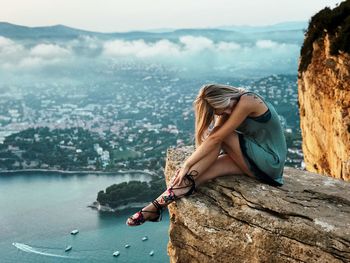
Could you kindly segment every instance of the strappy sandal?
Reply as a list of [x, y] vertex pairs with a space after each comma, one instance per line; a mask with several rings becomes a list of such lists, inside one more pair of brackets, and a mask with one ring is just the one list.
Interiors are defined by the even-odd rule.
[[136, 217], [129, 217], [128, 219], [132, 220], [132, 224], [130, 224], [127, 222], [126, 224], [130, 226], [137, 226], [143, 224], [146, 220], [143, 215], [142, 213], [145, 212], [154, 213], [158, 215], [156, 218], [152, 219], [148, 219], [147, 221], [156, 222], [158, 222], [162, 220], [162, 213], [163, 209], [162, 207], [157, 200], [153, 200], [152, 203], [155, 207], [156, 207], [157, 211], [153, 211], [145, 210], [142, 209], [136, 213]]
[[[194, 170], [184, 176], [186, 186], [180, 187], [172, 187], [168, 188], [168, 195], [162, 196], [162, 204], [164, 201], [165, 205], [169, 202], [177, 200], [185, 196], [189, 196], [194, 193], [195, 189], [195, 181], [192, 177], [198, 175], [197, 171]], [[130, 217], [128, 218], [133, 222], [130, 224], [128, 223], [129, 219], [127, 222], [126, 224], [130, 226], [137, 226], [142, 224], [147, 221], [156, 222], [158, 222], [162, 220], [162, 215], [163, 207], [156, 199], [152, 201], [152, 204], [156, 207], [157, 211], [153, 211], [145, 210], [142, 209], [133, 215], [137, 215], [134, 217]], [[159, 216], [153, 219], [145, 219], [142, 213], [144, 212], [155, 213]], [[186, 188], [190, 187], [189, 191], [183, 194], [179, 195], [175, 195], [174, 191], [173, 190]], [[186, 183], [189, 182], [188, 184]]]
[[[171, 186], [168, 190], [169, 195], [165, 196], [162, 196], [164, 201], [165, 202], [174, 201], [179, 199], [185, 196], [189, 196], [193, 194], [195, 191], [195, 181], [193, 177], [198, 175], [198, 172], [194, 170], [192, 170], [189, 174], [185, 174], [184, 178], [185, 180], [185, 186], [181, 187], [175, 187]], [[176, 195], [173, 190], [187, 188], [190, 187], [189, 191], [185, 193], [180, 195]]]

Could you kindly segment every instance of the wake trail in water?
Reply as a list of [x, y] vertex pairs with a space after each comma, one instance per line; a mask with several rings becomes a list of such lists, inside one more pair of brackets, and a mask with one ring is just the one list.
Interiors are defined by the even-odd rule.
[[74, 259], [78, 259], [80, 258], [74, 257], [61, 255], [49, 253], [43, 252], [36, 249], [28, 245], [20, 243], [13, 243], [11, 244], [22, 251], [30, 253], [32, 253], [47, 256], [52, 257], [65, 258]]

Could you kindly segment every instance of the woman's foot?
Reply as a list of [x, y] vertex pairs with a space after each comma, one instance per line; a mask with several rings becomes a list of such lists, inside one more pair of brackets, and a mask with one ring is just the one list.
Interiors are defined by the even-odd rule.
[[195, 181], [191, 175], [187, 175], [184, 180], [180, 186], [176, 186], [170, 187], [160, 196], [150, 204], [139, 211], [132, 216], [127, 219], [126, 224], [130, 226], [135, 226], [140, 225], [147, 221], [151, 221], [156, 222], [160, 221], [162, 217], [162, 209], [173, 201], [178, 199], [184, 196], [189, 196], [194, 192], [195, 188]]
[[142, 209], [127, 219], [126, 224], [130, 226], [135, 226], [140, 225], [147, 221], [151, 221], [156, 222], [161, 220], [162, 218], [162, 207], [158, 202], [157, 200], [153, 200], [152, 203]]
[[158, 215], [157, 210], [152, 204], [150, 204], [127, 219], [126, 225], [133, 226], [139, 225], [149, 220], [154, 220], [159, 217], [159, 213]]

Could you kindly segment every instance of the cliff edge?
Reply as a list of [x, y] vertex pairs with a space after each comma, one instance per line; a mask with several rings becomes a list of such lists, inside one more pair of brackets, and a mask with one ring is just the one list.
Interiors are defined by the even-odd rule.
[[[349, 191], [350, 183], [324, 176], [291, 168], [284, 168], [285, 184], [281, 187], [275, 187], [267, 185], [247, 176], [241, 175], [224, 176], [211, 181], [199, 187], [194, 195], [179, 200], [169, 205], [170, 221], [168, 251], [171, 263], [202, 262], [250, 262], [350, 262], [350, 202]], [[176, 149], [169, 149], [167, 154], [166, 169], [166, 181], [168, 185], [171, 177], [193, 150], [190, 146]]]
[[330, 176], [348, 181], [350, 180], [350, 54], [350, 0], [347, 0], [334, 9], [326, 8], [312, 17], [306, 34], [300, 57], [298, 76], [298, 90], [300, 121], [303, 142], [302, 146], [306, 168], [309, 171]]

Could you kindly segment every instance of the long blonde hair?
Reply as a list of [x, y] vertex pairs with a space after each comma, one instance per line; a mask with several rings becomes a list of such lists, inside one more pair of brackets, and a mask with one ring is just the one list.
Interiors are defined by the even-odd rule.
[[228, 107], [230, 103], [231, 98], [239, 98], [242, 94], [246, 92], [245, 89], [233, 87], [232, 86], [217, 84], [208, 84], [202, 86], [194, 102], [195, 118], [195, 143], [197, 148], [204, 140], [204, 133], [207, 132], [210, 125], [214, 123], [215, 119], [214, 109], [224, 109]]

